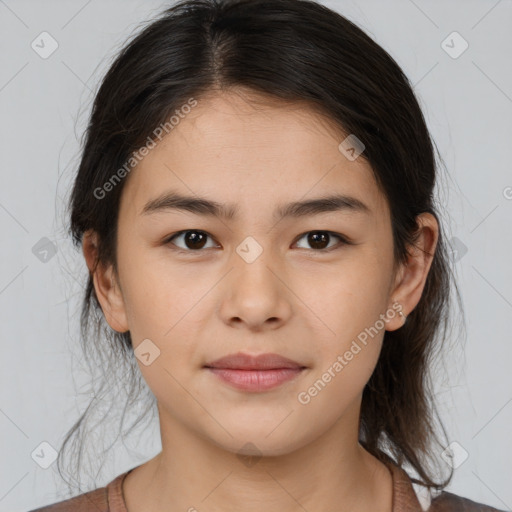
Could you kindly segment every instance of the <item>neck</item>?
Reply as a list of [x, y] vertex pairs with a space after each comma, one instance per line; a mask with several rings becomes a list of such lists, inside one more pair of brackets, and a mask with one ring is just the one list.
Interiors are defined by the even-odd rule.
[[322, 510], [332, 510], [357, 512], [367, 510], [391, 512], [392, 484], [390, 471], [358, 443], [357, 419], [360, 410], [356, 408], [339, 419], [330, 430], [312, 442], [282, 455], [244, 455], [226, 450], [175, 421], [160, 410], [160, 425], [162, 436], [162, 451], [154, 458], [133, 470], [126, 478], [124, 484], [125, 501], [129, 512], [168, 512], [176, 510], [194, 511], [205, 509], [214, 512], [258, 512], [264, 509], [268, 512], [288, 512]]

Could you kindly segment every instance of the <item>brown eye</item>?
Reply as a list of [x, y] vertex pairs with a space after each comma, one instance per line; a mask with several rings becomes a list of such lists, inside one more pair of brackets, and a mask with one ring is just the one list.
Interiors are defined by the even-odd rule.
[[[219, 247], [214, 243], [208, 247], [206, 244], [209, 237], [213, 242], [212, 238], [208, 233], [198, 230], [185, 230], [175, 234], [166, 240], [165, 244], [171, 244], [175, 246], [180, 250], [188, 252], [199, 252], [205, 248]], [[299, 240], [306, 238], [309, 246], [304, 248], [319, 252], [332, 250], [336, 248], [336, 246], [349, 245], [350, 243], [346, 238], [338, 234], [333, 233], [329, 231], [323, 231], [317, 230], [304, 233]], [[332, 243], [334, 239], [339, 239], [338, 244]], [[181, 243], [176, 243], [175, 240], [181, 240]]]
[[299, 239], [307, 238], [307, 242], [311, 247], [305, 247], [306, 249], [310, 249], [321, 251], [330, 249], [334, 246], [329, 246], [329, 243], [333, 237], [339, 239], [342, 244], [349, 243], [341, 236], [328, 231], [311, 231], [305, 234]]
[[[178, 247], [183, 250], [196, 251], [203, 249], [205, 246], [209, 235], [204, 232], [196, 230], [187, 230], [178, 233], [169, 238], [166, 243], [172, 243]], [[176, 239], [182, 238], [184, 246], [180, 246], [180, 245], [173, 242]]]

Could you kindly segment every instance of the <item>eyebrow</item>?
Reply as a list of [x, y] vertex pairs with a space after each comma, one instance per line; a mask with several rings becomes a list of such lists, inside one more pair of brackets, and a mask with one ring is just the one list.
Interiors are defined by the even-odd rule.
[[[173, 191], [169, 191], [147, 202], [140, 215], [148, 215], [154, 213], [175, 210], [187, 211], [197, 215], [210, 216], [216, 216], [228, 220], [235, 219], [239, 208], [233, 204], [222, 204], [212, 200], [195, 196], [186, 196]], [[371, 209], [359, 199], [351, 196], [340, 194], [332, 194], [327, 196], [301, 201], [292, 202], [277, 207], [273, 216], [278, 219], [289, 217], [297, 218], [329, 212], [344, 211], [367, 214], [371, 214]]]

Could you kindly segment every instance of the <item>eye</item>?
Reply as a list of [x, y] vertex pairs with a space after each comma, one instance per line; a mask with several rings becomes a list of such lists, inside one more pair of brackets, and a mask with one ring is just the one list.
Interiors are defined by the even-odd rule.
[[[176, 233], [167, 238], [164, 243], [175, 245], [180, 250], [184, 252], [200, 252], [201, 249], [208, 248], [219, 247], [214, 244], [209, 247], [207, 245], [207, 239], [212, 237], [206, 232], [199, 230], [185, 230]], [[311, 247], [304, 247], [302, 248], [313, 250], [317, 252], [328, 251], [335, 249], [337, 244], [328, 246], [333, 237], [340, 241], [337, 245], [349, 245], [352, 243], [341, 235], [328, 231], [315, 230], [305, 233], [298, 239], [300, 240], [307, 237], [307, 242]], [[174, 242], [182, 238], [182, 245]]]
[[[310, 244], [313, 250], [322, 251], [327, 251], [332, 249], [337, 246], [326, 246], [332, 237], [338, 238], [342, 242], [337, 245], [349, 245], [350, 243], [346, 238], [340, 235], [333, 233], [329, 231], [322, 231], [318, 230], [316, 231], [311, 231], [306, 233], [299, 238], [300, 241], [303, 238], [307, 237], [307, 243]], [[307, 246], [303, 248], [309, 249]]]
[[[165, 243], [171, 243], [179, 248], [179, 249], [190, 252], [193, 251], [199, 251], [205, 247], [207, 238], [210, 236], [205, 232], [197, 230], [186, 230], [174, 234], [170, 238], [166, 239]], [[184, 247], [177, 244], [173, 242], [173, 240], [182, 238], [185, 245]]]

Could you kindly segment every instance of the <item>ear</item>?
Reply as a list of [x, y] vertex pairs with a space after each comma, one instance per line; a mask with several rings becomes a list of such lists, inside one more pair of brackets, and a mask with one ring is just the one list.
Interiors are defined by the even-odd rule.
[[92, 274], [93, 282], [96, 294], [106, 320], [112, 329], [119, 332], [125, 332], [129, 330], [124, 300], [121, 289], [117, 281], [112, 265], [105, 266], [101, 263], [97, 263], [98, 253], [98, 245], [99, 235], [93, 230], [89, 230], [84, 233], [82, 244], [83, 253], [90, 273]]
[[[397, 310], [392, 305], [397, 302], [402, 306], [401, 310], [406, 317], [417, 305], [421, 298], [436, 248], [439, 234], [439, 227], [436, 219], [432, 214], [425, 212], [417, 216], [418, 231], [419, 230], [417, 242], [413, 245], [409, 246], [409, 255], [406, 263], [402, 264], [399, 270], [396, 274], [395, 282], [390, 295], [391, 303], [388, 307]], [[398, 314], [386, 323], [386, 330], [393, 331], [403, 326], [404, 322], [404, 317]]]

